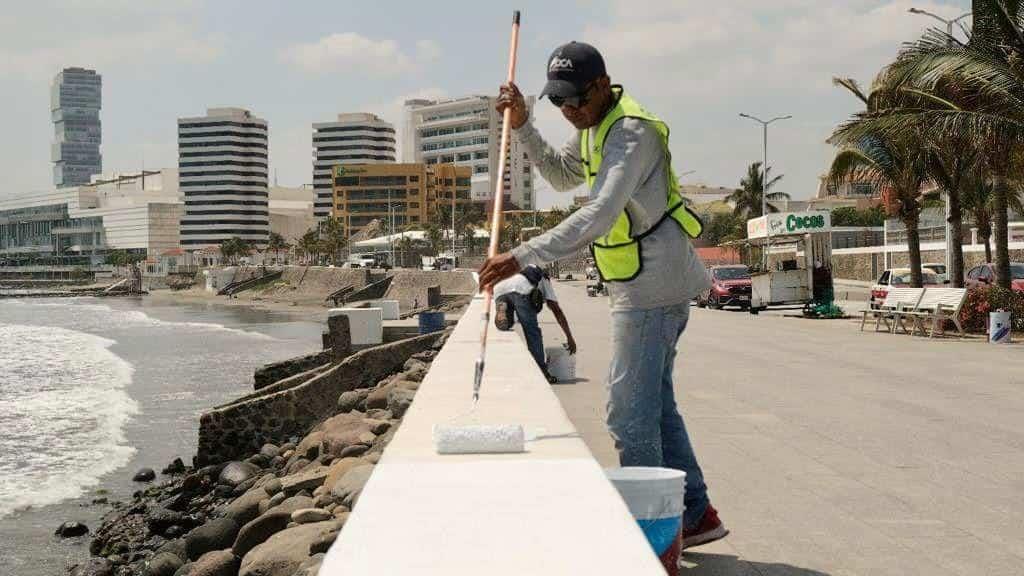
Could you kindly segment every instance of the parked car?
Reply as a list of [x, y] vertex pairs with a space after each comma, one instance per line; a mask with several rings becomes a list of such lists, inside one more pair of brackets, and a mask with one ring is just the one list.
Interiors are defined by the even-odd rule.
[[[986, 263], [973, 268], [967, 273], [965, 286], [969, 288], [973, 288], [985, 285], [990, 285], [994, 283], [996, 278], [995, 265], [991, 263]], [[1015, 262], [1010, 264], [1011, 272], [1011, 288], [1016, 292], [1024, 293], [1024, 263]]]
[[[909, 287], [911, 283], [911, 273], [909, 268], [886, 269], [871, 288], [871, 293], [869, 302], [871, 308], [878, 308], [884, 301], [890, 288], [895, 287]], [[933, 273], [922, 269], [922, 283], [924, 287], [937, 287], [943, 284], [939, 277]]]
[[947, 268], [945, 264], [935, 263], [926, 263], [922, 265], [922, 270], [932, 272], [939, 280], [942, 284], [949, 284], [950, 282], [949, 276], [947, 272]]
[[743, 309], [749, 308], [752, 289], [750, 272], [748, 267], [744, 265], [728, 265], [710, 267], [709, 275], [713, 285], [708, 292], [697, 297], [697, 307], [710, 307], [716, 309], [721, 309], [726, 305], [738, 306]]

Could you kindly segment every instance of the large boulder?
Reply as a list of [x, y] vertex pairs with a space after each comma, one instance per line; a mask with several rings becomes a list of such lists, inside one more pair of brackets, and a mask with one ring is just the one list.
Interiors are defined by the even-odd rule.
[[167, 553], [177, 556], [183, 560], [187, 560], [187, 546], [184, 538], [178, 538], [166, 542], [156, 550], [156, 554]]
[[55, 531], [55, 535], [56, 535], [62, 538], [69, 538], [81, 536], [89, 533], [89, 528], [84, 523], [78, 522], [63, 522]]
[[267, 458], [268, 460], [272, 459], [280, 454], [280, 448], [273, 444], [265, 444], [261, 447], [260, 454]]
[[239, 560], [233, 553], [231, 549], [207, 552], [193, 563], [188, 576], [235, 576], [238, 572]]
[[404, 371], [401, 376], [404, 379], [418, 382], [423, 380], [429, 369], [429, 365], [416, 359], [411, 358], [403, 365]]
[[154, 480], [156, 476], [156, 474], [154, 470], [150, 468], [143, 468], [138, 470], [133, 477], [133, 481], [138, 482], [150, 482]]
[[274, 511], [291, 513], [297, 510], [313, 507], [313, 499], [310, 497], [302, 495], [297, 495], [285, 499], [280, 504], [269, 509], [266, 513], [274, 512]]
[[281, 488], [286, 494], [292, 494], [297, 493], [303, 490], [313, 490], [318, 487], [323, 485], [324, 481], [328, 474], [328, 468], [318, 463], [314, 463], [297, 473], [280, 478]]
[[317, 553], [312, 556], [302, 563], [297, 571], [292, 576], [318, 576], [320, 568], [325, 557], [325, 553]]
[[97, 557], [92, 557], [82, 564], [78, 564], [71, 569], [70, 576], [113, 576], [114, 572], [114, 567], [113, 563], [105, 558]]
[[227, 464], [220, 473], [218, 478], [218, 482], [233, 487], [242, 483], [259, 474], [260, 468], [248, 462], [242, 462], [234, 461]]
[[321, 424], [322, 435], [320, 453], [331, 456], [335, 458], [340, 457], [345, 448], [356, 444], [369, 445], [376, 439], [377, 435], [372, 432], [371, 425], [367, 423], [362, 414], [356, 413], [349, 413], [336, 415]]
[[281, 511], [264, 514], [242, 527], [232, 547], [233, 553], [240, 558], [244, 557], [248, 552], [258, 545], [263, 543], [274, 534], [285, 529], [291, 520], [291, 512]]
[[393, 414], [396, 419], [402, 418], [413, 401], [416, 391], [397, 387], [390, 391], [388, 398], [388, 408]]
[[167, 530], [173, 526], [181, 526], [187, 528], [193, 527], [196, 523], [194, 519], [182, 513], [164, 508], [154, 508], [149, 513], [146, 518], [147, 527], [151, 533], [161, 535], [165, 534]]
[[297, 510], [291, 514], [291, 521], [297, 524], [307, 524], [326, 521], [332, 519], [333, 515], [325, 510], [317, 508], [309, 508]]
[[369, 393], [365, 402], [367, 410], [374, 409], [385, 409], [387, 406], [387, 398], [389, 393], [396, 385], [390, 381], [388, 383], [378, 386]]
[[230, 518], [225, 517], [212, 520], [192, 530], [185, 536], [188, 558], [193, 561], [210, 551], [230, 548], [235, 540], [239, 531], [239, 526], [237, 522]]
[[184, 463], [180, 457], [176, 458], [170, 463], [162, 470], [162, 474], [167, 475], [171, 475], [180, 474], [186, 471], [186, 467]]
[[178, 569], [184, 564], [184, 560], [179, 556], [169, 552], [159, 552], [147, 561], [143, 572], [144, 576], [173, 576]]
[[365, 409], [365, 402], [370, 390], [368, 389], [358, 389], [344, 392], [339, 397], [337, 403], [337, 411], [340, 413], [346, 413]]
[[351, 509], [354, 505], [374, 470], [374, 465], [366, 464], [353, 468], [336, 482], [332, 488], [332, 495], [340, 502]]
[[306, 436], [305, 436], [295, 449], [293, 457], [297, 455], [299, 458], [303, 458], [309, 460], [314, 460], [319, 456], [320, 452], [321, 439], [323, 434], [319, 426]]
[[349, 458], [342, 458], [335, 461], [331, 464], [328, 470], [328, 474], [324, 481], [324, 485], [328, 490], [332, 489], [339, 479], [349, 472], [353, 468], [366, 464], [366, 461], [360, 458], [351, 457]]
[[258, 516], [260, 503], [270, 499], [270, 497], [263, 487], [257, 487], [250, 490], [229, 504], [225, 510], [225, 516], [233, 519], [240, 525], [247, 523], [254, 519]]
[[239, 576], [292, 576], [311, 557], [310, 546], [324, 536], [338, 531], [338, 527], [334, 520], [316, 523], [300, 525], [277, 533], [247, 553], [242, 559]]

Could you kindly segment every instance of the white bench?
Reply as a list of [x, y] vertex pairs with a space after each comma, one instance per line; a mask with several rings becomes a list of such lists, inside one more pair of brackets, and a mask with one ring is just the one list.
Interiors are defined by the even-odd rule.
[[966, 300], [967, 290], [963, 288], [944, 288], [927, 288], [918, 304], [911, 310], [901, 310], [895, 313], [900, 320], [905, 317], [912, 319], [914, 324], [911, 334], [915, 334], [920, 329], [922, 336], [926, 333], [925, 322], [930, 320], [932, 325], [931, 338], [936, 335], [947, 320], [952, 320], [962, 338], [964, 333], [960, 318], [960, 313], [963, 305]]
[[926, 291], [922, 288], [891, 288], [887, 293], [884, 301], [878, 309], [866, 309], [862, 311], [861, 331], [863, 331], [869, 314], [873, 315], [876, 321], [875, 328], [876, 333], [883, 322], [884, 322], [888, 331], [895, 333], [897, 325], [901, 320], [901, 315], [897, 315], [905, 310], [915, 310]]

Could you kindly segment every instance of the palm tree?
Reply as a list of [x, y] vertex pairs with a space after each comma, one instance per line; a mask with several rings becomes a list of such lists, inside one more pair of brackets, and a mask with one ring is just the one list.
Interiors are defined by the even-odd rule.
[[[789, 194], [781, 192], [771, 192], [772, 187], [782, 179], [783, 174], [772, 178], [770, 166], [766, 171], [769, 177], [767, 186], [763, 186], [764, 176], [761, 162], [755, 162], [748, 167], [747, 174], [741, 180], [741, 187], [727, 197], [727, 201], [733, 203], [735, 214], [748, 219], [762, 216], [762, 193], [767, 190], [767, 197], [768, 201], [786, 200], [790, 198]], [[777, 208], [769, 203], [768, 208], [769, 212], [778, 212]]]
[[866, 105], [866, 111], [858, 114], [836, 129], [829, 141], [840, 149], [831, 166], [828, 178], [836, 187], [846, 181], [870, 182], [883, 191], [883, 202], [889, 214], [900, 219], [906, 228], [912, 287], [922, 287], [919, 221], [921, 208], [920, 191], [928, 176], [929, 156], [925, 147], [921, 146], [920, 133], [911, 125], [901, 133], [876, 129], [873, 120], [878, 108], [888, 95], [877, 91], [867, 94], [852, 79], [836, 79], [834, 83], [845, 88]]
[[300, 238], [298, 246], [305, 256], [307, 265], [316, 260], [316, 256], [319, 251], [319, 234], [316, 228], [311, 228]]
[[237, 264], [239, 257], [249, 256], [252, 249], [249, 243], [236, 235], [223, 241], [220, 246], [220, 250], [223, 257], [233, 264]]
[[998, 284], [1007, 289], [1010, 285], [1007, 211], [1011, 194], [1010, 183], [1012, 175], [1018, 170], [1018, 157], [1024, 137], [1024, 76], [1021, 71], [1024, 60], [1024, 27], [1021, 20], [1023, 2], [1019, 0], [973, 0], [974, 29], [968, 42], [961, 42], [939, 30], [930, 31], [917, 41], [906, 46], [888, 70], [894, 84], [933, 100], [942, 106], [896, 111], [890, 119], [897, 130], [902, 123], [914, 122], [925, 127], [928, 131], [967, 139], [979, 155], [990, 176], [992, 187], [991, 213], [995, 239], [995, 264]]
[[279, 254], [280, 250], [286, 250], [289, 246], [282, 235], [276, 232], [271, 232], [268, 239], [267, 250], [273, 251], [275, 255], [275, 261], [279, 261]]
[[340, 219], [334, 218], [328, 218], [323, 223], [320, 230], [319, 238], [322, 251], [327, 254], [333, 263], [337, 263], [340, 251], [347, 245], [347, 240], [344, 235], [344, 230]]

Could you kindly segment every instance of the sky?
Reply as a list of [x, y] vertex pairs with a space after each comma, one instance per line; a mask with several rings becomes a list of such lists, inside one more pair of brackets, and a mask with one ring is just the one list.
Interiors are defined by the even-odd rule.
[[[571, 40], [589, 41], [603, 53], [611, 78], [672, 127], [671, 145], [676, 172], [694, 171], [683, 183], [736, 187], [749, 164], [762, 158], [761, 127], [739, 116], [740, 111], [765, 118], [792, 113], [794, 119], [772, 125], [769, 134], [769, 164], [785, 177], [778, 188], [797, 198], [811, 197], [834, 152], [825, 141], [835, 126], [859, 108], [857, 100], [831, 84], [834, 76], [853, 77], [866, 84], [908, 42], [938, 22], [906, 12], [912, 6], [952, 18], [969, 9], [970, 0], [646, 0], [362, 2], [331, 0], [66, 0], [4, 1], [0, 24], [0, 197], [51, 188], [49, 84], [63, 66], [95, 68], [103, 77], [103, 155], [105, 172], [177, 166], [176, 118], [203, 115], [207, 107], [243, 106], [269, 122], [271, 178], [288, 187], [312, 182], [311, 123], [333, 120], [341, 112], [373, 112], [402, 128], [402, 102], [409, 98], [494, 94], [505, 77], [512, 10], [523, 10], [517, 82], [526, 94], [537, 94], [544, 83], [547, 57], [555, 46]], [[536, 123], [549, 142], [560, 146], [572, 129], [546, 100], [537, 103]], [[543, 207], [572, 201], [540, 183], [537, 202]]]

